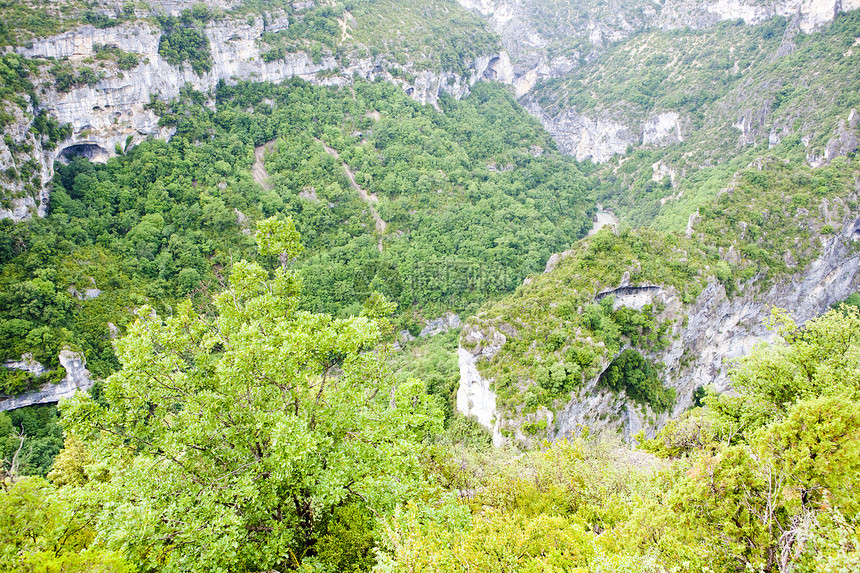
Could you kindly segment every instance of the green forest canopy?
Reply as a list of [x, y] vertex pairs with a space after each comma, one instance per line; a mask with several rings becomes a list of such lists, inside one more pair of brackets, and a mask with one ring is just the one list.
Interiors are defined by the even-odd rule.
[[[502, 87], [481, 82], [465, 100], [442, 99], [443, 112], [414, 103], [397, 87], [383, 83], [361, 83], [342, 89], [319, 87], [295, 79], [280, 85], [246, 83], [219, 87], [215, 112], [204, 106], [204, 95], [186, 90], [178, 101], [150, 103], [163, 122], [177, 130], [170, 142], [148, 140], [100, 166], [79, 158], [57, 168], [49, 217], [17, 224], [0, 223], [0, 352], [8, 359], [33, 351], [37, 360], [54, 365], [59, 349], [67, 345], [85, 352], [91, 372], [104, 377], [118, 367], [110, 345], [108, 322], [123, 328], [131, 318], [129, 309], [148, 303], [165, 312], [178, 300], [190, 296], [205, 302], [210, 293], [218, 290], [231, 261], [257, 255], [247, 233], [261, 217], [291, 215], [308, 246], [296, 263], [305, 283], [302, 308], [345, 316], [357, 313], [363, 300], [377, 290], [398, 303], [398, 319], [404, 328], [449, 309], [466, 310], [521, 283], [525, 276], [542, 268], [547, 258], [584, 234], [590, 224], [587, 180], [574, 161], [559, 154], [550, 138]], [[377, 210], [388, 226], [384, 235], [376, 231], [369, 211], [345, 174], [345, 161], [359, 185], [378, 198]], [[271, 188], [263, 188], [250, 176], [255, 146], [275, 142], [265, 161]], [[77, 298], [67, 287], [81, 293], [94, 287], [103, 292], [97, 299]], [[325, 146], [338, 151], [339, 159], [327, 152]]]

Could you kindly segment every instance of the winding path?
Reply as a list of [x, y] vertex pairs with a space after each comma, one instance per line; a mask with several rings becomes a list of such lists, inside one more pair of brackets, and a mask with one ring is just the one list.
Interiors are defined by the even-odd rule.
[[254, 181], [261, 185], [266, 190], [272, 189], [272, 186], [269, 182], [269, 176], [264, 166], [265, 153], [274, 150], [275, 140], [271, 140], [263, 145], [257, 146], [254, 151], [255, 161], [252, 167], [251, 171]]
[[[344, 170], [350, 182], [351, 187], [358, 192], [359, 195], [368, 207], [374, 219], [377, 232], [381, 235], [386, 232], [387, 224], [380, 216], [374, 205], [378, 200], [377, 196], [368, 192], [357, 184], [354, 173], [351, 170], [346, 162], [341, 162]], [[337, 159], [340, 159], [338, 152], [321, 141], [316, 140], [324, 146], [325, 151]], [[379, 248], [381, 252], [382, 249], [382, 242], [380, 237]]]

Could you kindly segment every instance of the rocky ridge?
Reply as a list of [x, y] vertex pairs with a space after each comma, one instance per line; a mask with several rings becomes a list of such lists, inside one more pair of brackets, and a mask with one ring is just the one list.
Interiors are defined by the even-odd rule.
[[[696, 387], [712, 386], [719, 392], [732, 392], [732, 385], [727, 373], [732, 361], [748, 354], [756, 345], [773, 340], [776, 335], [767, 329], [767, 321], [773, 307], [785, 308], [800, 326], [860, 289], [860, 219], [854, 209], [841, 216], [841, 223], [834, 224], [835, 233], [822, 241], [821, 254], [801, 271], [786, 277], [765, 288], [759, 286], [755, 278], [745, 283], [740, 291], [729, 296], [721, 283], [712, 278], [694, 301], [685, 304], [675, 288], [654, 284], [630, 284], [627, 272], [617, 286], [606, 286], [595, 295], [595, 302], [611, 294], [614, 309], [624, 306], [638, 311], [648, 304], [660, 308], [659, 321], [673, 320], [671, 342], [664, 349], [642, 353], [649, 359], [664, 366], [662, 377], [666, 385], [676, 390], [677, 399], [673, 411], [657, 414], [648, 406], [635, 404], [622, 393], [615, 393], [598, 385], [600, 375], [627, 346], [620, 348], [616, 354], [601, 356], [598, 374], [588, 379], [563, 407], [555, 413], [543, 407], [530, 414], [507, 413], [503, 416], [497, 411], [492, 379], [483, 378], [477, 366], [481, 361], [490, 360], [502, 350], [508, 336], [518, 336], [510, 325], [496, 321], [485, 324], [471, 320], [467, 322], [460, 340], [459, 359], [461, 378], [457, 407], [460, 412], [473, 416], [493, 433], [495, 444], [511, 439], [529, 445], [535, 438], [524, 430], [529, 425], [544, 421], [552, 439], [578, 433], [583, 427], [620, 432], [628, 441], [641, 430], [651, 437], [667, 420], [692, 406]], [[551, 274], [569, 253], [562, 253], [546, 271]], [[824, 208], [831, 216], [839, 210]]]
[[[837, 13], [860, 8], [860, 0], [777, 0], [766, 2], [758, 0], [713, 0], [702, 2], [687, 0], [671, 0], [661, 3], [638, 1], [611, 6], [600, 2], [588, 2], [569, 7], [563, 1], [551, 8], [533, 2], [512, 0], [458, 0], [460, 5], [486, 18], [500, 36], [513, 62], [513, 80], [518, 96], [528, 93], [539, 79], [563, 76], [579, 63], [570, 55], [551, 56], [546, 49], [560, 39], [569, 43], [571, 38], [582, 39], [586, 47], [573, 55], [588, 59], [608, 43], [625, 39], [638, 32], [650, 27], [668, 30], [708, 28], [722, 21], [743, 20], [746, 25], [757, 25], [777, 15], [796, 21], [797, 28], [806, 33], [814, 31], [831, 22]], [[549, 29], [541, 22], [540, 18], [555, 18]]]
[[[705, 30], [725, 21], [741, 20], [748, 25], [758, 25], [776, 16], [784, 17], [790, 22], [789, 31], [777, 55], [785, 55], [793, 49], [792, 37], [798, 32], [810, 33], [821, 29], [832, 21], [839, 12], [860, 8], [860, 0], [786, 0], [767, 2], [752, 0], [721, 0], [702, 2], [671, 0], [664, 3], [634, 2], [611, 5], [600, 2], [587, 2], [575, 6], [567, 2], [544, 3], [508, 0], [459, 0], [461, 5], [486, 18], [500, 37], [512, 60], [512, 83], [521, 102], [544, 126], [565, 153], [602, 163], [616, 154], [624, 154], [629, 146], [645, 145], [666, 146], [681, 142], [690, 128], [689, 121], [671, 109], [659, 111], [640, 119], [632, 119], [607, 111], [580, 113], [572, 106], [550, 111], [541, 102], [541, 81], [565, 78], [572, 70], [597, 60], [609, 44], [626, 40], [645, 30]], [[740, 131], [739, 146], [755, 144], [770, 108], [750, 109], [743, 105], [731, 111], [739, 114], [734, 125]], [[822, 164], [836, 156], [858, 149], [851, 138], [858, 135], [851, 129], [836, 132], [823, 157], [810, 157], [810, 165]], [[793, 133], [793, 126], [776, 126], [770, 135], [771, 143], [778, 142], [782, 132]]]

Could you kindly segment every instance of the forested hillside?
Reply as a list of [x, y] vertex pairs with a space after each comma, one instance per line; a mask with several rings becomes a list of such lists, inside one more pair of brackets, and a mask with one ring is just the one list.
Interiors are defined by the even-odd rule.
[[[255, 253], [248, 234], [261, 216], [292, 215], [308, 247], [296, 262], [306, 284], [302, 307], [342, 315], [355, 314], [371, 292], [380, 291], [399, 304], [399, 324], [407, 326], [450, 309], [460, 311], [516, 287], [526, 275], [542, 268], [549, 256], [584, 235], [589, 226], [586, 178], [571, 160], [559, 154], [546, 134], [502, 89], [485, 83], [463, 102], [447, 101], [442, 112], [414, 103], [394, 85], [361, 83], [345, 89], [314, 87], [299, 80], [285, 84], [243, 84], [219, 89], [215, 112], [204, 106], [202, 93], [186, 92], [181, 100], [153, 103], [164, 123], [177, 129], [170, 142], [148, 141], [101, 165], [80, 158], [57, 168], [50, 217], [4, 226], [3, 299], [0, 323], [6, 359], [36, 350], [35, 358], [50, 364], [64, 345], [85, 352], [96, 376], [107, 376], [115, 367], [106, 323], [124, 326], [131, 318], [127, 308], [146, 303], [165, 310], [187, 295], [204, 299], [217, 289], [232, 261]], [[264, 157], [265, 186], [253, 181], [254, 148], [272, 142]], [[97, 297], [78, 299], [67, 287], [81, 292], [96, 286], [101, 292]], [[385, 223], [381, 229], [375, 225], [370, 210], [375, 210]], [[365, 202], [348, 175], [369, 197]]]
[[527, 0], [156, 0], [152, 2], [0, 1], [0, 8], [0, 352], [0, 572], [189, 573], [478, 571], [800, 573], [860, 570], [860, 265], [860, 98], [860, 12], [857, 0], [698, 2]]
[[[633, 452], [608, 438], [583, 434], [525, 454], [438, 441], [442, 418], [416, 379], [396, 380], [384, 364], [384, 352], [367, 352], [391, 326], [385, 317], [394, 307], [379, 296], [366, 303], [360, 316], [339, 320], [298, 310], [299, 276], [282, 265], [269, 272], [257, 264], [244, 261], [234, 264], [228, 288], [214, 299], [213, 313], [202, 316], [186, 301], [167, 319], [145, 312], [117, 347], [124, 369], [110, 378], [100, 400], [82, 393], [64, 405], [65, 447], [47, 478], [8, 479], [0, 496], [0, 549], [10, 570], [190, 571], [194, 570], [257, 571], [272, 568], [321, 571], [507, 570], [612, 571], [735, 571], [738, 564], [765, 571], [850, 571], [857, 566], [856, 485], [860, 423], [857, 394], [860, 318], [855, 307], [844, 306], [798, 328], [783, 310], [773, 315], [780, 342], [754, 351], [732, 374], [740, 396], [707, 395], [704, 404], [667, 425], [653, 441], [638, 437], [645, 452]], [[255, 235], [261, 254], [294, 257], [302, 248], [293, 224], [269, 218]]]
[[[685, 228], [687, 216], [718, 189], [728, 186], [732, 174], [768, 151], [778, 156], [821, 166], [838, 156], [857, 151], [857, 116], [850, 110], [859, 108], [856, 40], [860, 35], [860, 11], [839, 14], [832, 25], [820, 33], [804, 34], [791, 30], [787, 21], [780, 18], [758, 27], [724, 24], [715, 31], [692, 33], [654, 33], [640, 37], [609, 57], [596, 69], [582, 72], [583, 90], [571, 90], [563, 83], [544, 92], [566, 93], [578, 111], [611, 102], [616, 111], [593, 109], [594, 113], [617, 113], [631, 117], [671, 111], [678, 114], [678, 142], [664, 149], [654, 149], [666, 143], [658, 141], [633, 153], [627, 161], [614, 161], [603, 176], [603, 196], [617, 205], [620, 212], [629, 213], [631, 224], [678, 230]], [[654, 54], [635, 67], [625, 65], [633, 51]]]

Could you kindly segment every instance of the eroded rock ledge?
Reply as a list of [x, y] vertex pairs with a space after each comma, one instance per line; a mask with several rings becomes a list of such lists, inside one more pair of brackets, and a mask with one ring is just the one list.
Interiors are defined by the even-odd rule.
[[[66, 371], [66, 376], [59, 384], [47, 383], [35, 391], [4, 399], [0, 399], [0, 411], [7, 411], [34, 405], [55, 403], [62, 399], [72, 397], [77, 391], [85, 391], [92, 387], [94, 383], [86, 366], [86, 361], [82, 354], [63, 349], [59, 355], [59, 363]], [[21, 361], [10, 361], [5, 364], [6, 367], [21, 370], [26, 370], [37, 375], [41, 374], [47, 371], [44, 366], [25, 355]]]

